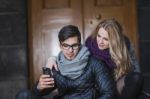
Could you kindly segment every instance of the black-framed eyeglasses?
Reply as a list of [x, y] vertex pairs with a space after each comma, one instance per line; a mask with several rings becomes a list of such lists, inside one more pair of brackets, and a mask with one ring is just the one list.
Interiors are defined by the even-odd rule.
[[77, 44], [79, 43], [70, 45], [65, 43], [64, 43], [62, 44], [61, 44], [63, 49], [68, 50], [71, 48], [74, 50], [80, 49], [79, 48], [81, 44]]

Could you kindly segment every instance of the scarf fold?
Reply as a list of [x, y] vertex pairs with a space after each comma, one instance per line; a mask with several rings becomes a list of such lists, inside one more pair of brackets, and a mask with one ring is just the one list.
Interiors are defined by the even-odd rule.
[[84, 69], [86, 66], [88, 62], [88, 60], [90, 53], [88, 50], [88, 48], [84, 46], [82, 46], [80, 50], [75, 58], [76, 59], [71, 60], [67, 60], [62, 52], [60, 52], [57, 58], [58, 67], [62, 75], [67, 77], [71, 79], [75, 79], [81, 75], [83, 73]]
[[116, 66], [114, 62], [112, 61], [111, 56], [109, 52], [109, 49], [104, 50], [100, 50], [98, 47], [97, 42], [94, 38], [90, 37], [86, 40], [85, 45], [89, 48], [89, 52], [90, 51], [92, 56], [103, 61], [104, 61], [104, 62], [107, 66], [109, 70], [113, 70]]

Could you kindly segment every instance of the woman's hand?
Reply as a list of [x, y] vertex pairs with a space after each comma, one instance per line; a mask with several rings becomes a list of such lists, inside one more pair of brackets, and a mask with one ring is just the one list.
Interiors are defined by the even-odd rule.
[[56, 62], [56, 58], [54, 57], [50, 57], [48, 60], [47, 65], [46, 63], [46, 67], [50, 68], [52, 71], [53, 66], [57, 72], [58, 71], [58, 67]]
[[54, 78], [50, 78], [50, 75], [41, 75], [38, 83], [37, 88], [38, 90], [42, 90], [47, 88], [51, 88], [54, 87]]

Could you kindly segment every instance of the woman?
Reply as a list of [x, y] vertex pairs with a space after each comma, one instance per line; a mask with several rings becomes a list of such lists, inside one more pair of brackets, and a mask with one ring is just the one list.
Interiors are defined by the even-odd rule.
[[[124, 32], [120, 24], [114, 19], [108, 19], [100, 22], [100, 23], [92, 34], [86, 41], [86, 45], [89, 49], [92, 55], [97, 58], [104, 61], [102, 62], [104, 62], [114, 78], [114, 81], [115, 79], [117, 85], [118, 95], [119, 99], [137, 99], [141, 91], [143, 83], [143, 78], [139, 72], [139, 67], [135, 58], [135, 56], [133, 52], [134, 51], [132, 46], [131, 46], [129, 41], [124, 35], [123, 36]], [[130, 50], [130, 54], [129, 56], [129, 52]]]
[[[106, 65], [109, 71], [116, 82], [116, 84], [118, 92], [118, 98], [121, 99], [137, 99], [139, 96], [141, 92], [143, 84], [143, 78], [141, 74], [139, 72], [139, 67], [137, 62], [135, 58], [135, 55], [134, 50], [129, 41], [123, 34], [124, 34], [124, 32], [120, 24], [114, 19], [108, 19], [101, 21], [98, 25], [95, 30], [90, 37], [86, 40], [85, 44], [89, 49], [90, 52], [92, 56], [97, 58], [98, 59], [103, 61]], [[52, 68], [54, 66], [57, 70], [57, 66], [55, 62], [50, 58], [48, 63], [48, 67]]]

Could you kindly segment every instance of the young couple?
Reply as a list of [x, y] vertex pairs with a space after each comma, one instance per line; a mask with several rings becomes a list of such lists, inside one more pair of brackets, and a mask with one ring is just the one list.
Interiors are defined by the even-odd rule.
[[124, 35], [124, 31], [119, 23], [114, 19], [107, 19], [101, 21], [98, 25], [94, 32], [88, 37], [84, 45], [81, 44], [81, 35], [77, 27], [73, 25], [67, 25], [61, 29], [58, 35], [61, 51], [58, 55], [55, 60], [51, 58], [48, 60], [47, 67], [51, 68], [53, 76], [47, 75], [42, 74], [34, 88], [31, 92], [21, 92], [17, 95], [16, 99], [42, 99], [42, 96], [47, 94], [56, 88], [58, 89], [58, 94], [57, 99], [138, 99], [140, 96], [143, 84], [143, 78], [139, 71], [139, 67], [135, 57], [135, 53], [133, 48], [128, 39]]

